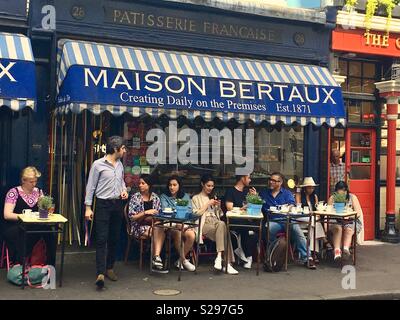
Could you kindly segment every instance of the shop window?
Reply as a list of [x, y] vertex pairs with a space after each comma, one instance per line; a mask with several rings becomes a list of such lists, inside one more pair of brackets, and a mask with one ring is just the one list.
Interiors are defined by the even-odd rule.
[[348, 79], [348, 91], [351, 92], [361, 92], [362, 88], [361, 84], [361, 80], [360, 78], [350, 77]]
[[368, 63], [364, 62], [363, 65], [363, 74], [365, 78], [375, 78], [376, 72], [376, 65], [373, 63]]
[[[382, 181], [386, 181], [387, 177], [387, 155], [385, 154], [386, 155], [381, 155], [380, 160], [380, 178]], [[399, 183], [400, 181], [400, 155], [399, 153], [396, 157], [396, 181], [397, 179]]]
[[347, 103], [347, 108], [348, 122], [355, 123], [359, 123], [361, 120], [361, 103], [360, 101], [352, 100], [348, 100]]
[[[168, 131], [169, 122], [162, 124], [158, 121], [146, 126], [142, 125], [138, 120], [130, 119], [124, 123], [124, 136], [128, 141], [128, 151], [124, 157], [125, 175], [125, 180], [129, 188], [135, 188], [140, 174], [145, 173], [151, 173], [159, 179], [155, 191], [160, 193], [164, 190], [168, 177], [175, 174], [181, 177], [186, 188], [189, 193], [196, 193], [199, 189], [201, 175], [208, 173], [215, 177], [217, 182], [217, 191], [222, 195], [226, 188], [234, 185], [236, 165], [234, 159], [229, 164], [229, 157], [225, 158], [228, 152], [238, 146], [232, 133], [232, 129], [242, 129], [244, 134], [246, 129], [254, 129], [254, 169], [252, 175], [252, 185], [257, 188], [266, 187], [268, 175], [275, 171], [281, 172], [288, 178], [302, 177], [303, 171], [303, 127], [270, 127], [254, 126], [250, 124], [225, 124], [221, 123], [216, 127], [214, 123], [203, 122], [197, 125], [192, 121], [178, 124], [177, 135], [185, 129], [194, 129], [197, 145], [191, 144], [192, 149], [186, 152], [188, 159], [187, 163], [179, 162], [171, 165]], [[154, 165], [147, 162], [146, 155], [147, 151], [153, 142], [145, 142], [147, 131], [152, 128], [157, 128], [166, 133], [165, 158], [166, 162]], [[219, 150], [215, 148], [215, 144], [210, 140], [209, 144], [202, 140], [201, 129], [216, 129], [220, 130], [227, 129], [233, 140], [221, 138]], [[176, 151], [172, 151], [171, 156], [184, 154], [183, 148], [186, 142], [178, 142]], [[248, 151], [243, 135], [241, 150], [241, 155], [245, 156]], [[207, 158], [207, 163], [202, 162], [203, 158]]]
[[[384, 181], [386, 180], [387, 160], [387, 120], [382, 121], [381, 137], [380, 142], [381, 140], [381, 147], [380, 168], [380, 179]], [[396, 129], [397, 127], [396, 136], [396, 154], [397, 152], [396, 159], [396, 180], [400, 180], [400, 118], [396, 122]], [[386, 105], [382, 105], [382, 114], [385, 115], [386, 113]]]
[[349, 99], [345, 100], [347, 108], [347, 115], [349, 123], [356, 123], [373, 124], [375, 121], [374, 102]]
[[375, 92], [375, 87], [374, 83], [379, 80], [377, 64], [370, 62], [353, 61], [341, 59], [339, 61], [340, 74], [346, 76], [346, 81], [342, 85], [343, 91], [350, 92], [372, 94]]

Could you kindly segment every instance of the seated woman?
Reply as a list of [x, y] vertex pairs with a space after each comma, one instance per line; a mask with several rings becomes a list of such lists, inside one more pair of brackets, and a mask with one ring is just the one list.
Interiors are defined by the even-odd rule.
[[[344, 226], [337, 224], [330, 224], [329, 230], [332, 234], [332, 240], [334, 248], [334, 261], [339, 263], [342, 258], [345, 260], [349, 259], [351, 255], [349, 249], [350, 248], [355, 227], [354, 221], [346, 223]], [[356, 221], [357, 227], [357, 234], [360, 232], [363, 226], [361, 221], [363, 213], [361, 206], [358, 199], [356, 195], [350, 193], [347, 183], [343, 181], [339, 181], [335, 186], [335, 193], [344, 194], [346, 195], [346, 200], [348, 205], [353, 208], [353, 210], [357, 212], [357, 217]], [[334, 194], [328, 199], [328, 205], [333, 205], [334, 201]], [[343, 243], [341, 243], [342, 237], [343, 232]], [[343, 245], [343, 253], [341, 248]]]
[[[176, 199], [181, 199], [188, 200], [189, 204], [189, 211], [192, 211], [191, 204], [191, 200], [189, 195], [185, 193], [181, 179], [177, 176], [171, 176], [168, 180], [166, 190], [160, 197], [162, 209], [170, 208], [174, 210], [176, 207]], [[186, 257], [192, 248], [195, 240], [195, 231], [191, 228], [186, 228], [183, 235], [184, 251], [180, 255], [180, 259], [184, 268], [189, 271], [195, 271], [195, 267]], [[154, 252], [155, 256], [160, 256], [160, 254], [165, 237], [165, 232], [161, 234], [160, 239], [157, 239], [157, 243], [155, 242]], [[180, 247], [181, 247], [180, 231], [176, 230], [172, 230], [172, 236], [174, 240], [174, 244], [177, 252], [181, 251]], [[177, 260], [175, 264], [176, 267], [179, 268], [179, 260]]]
[[[149, 175], [141, 175], [138, 186], [139, 192], [133, 194], [129, 202], [128, 212], [128, 216], [131, 221], [131, 233], [138, 239], [151, 237], [152, 215], [158, 214], [161, 209], [161, 203], [157, 194], [151, 191], [154, 184], [153, 178]], [[160, 256], [154, 255], [152, 259], [152, 270], [158, 272], [166, 273], [169, 271], [164, 269], [163, 264]], [[157, 246], [158, 243], [163, 241], [164, 233], [161, 228], [155, 228], [153, 234], [153, 248]]]
[[[34, 212], [38, 212], [38, 200], [43, 194], [42, 190], [36, 187], [37, 182], [41, 174], [36, 168], [31, 166], [23, 169], [21, 176], [21, 185], [10, 189], [6, 195], [4, 207], [4, 220], [1, 227], [3, 236], [6, 242], [9, 252], [11, 261], [15, 264], [22, 264], [23, 243], [18, 224], [18, 215], [23, 213], [23, 210], [30, 209]], [[46, 243], [47, 264], [51, 265], [55, 265], [56, 237], [51, 234], [42, 234], [27, 234], [26, 246], [26, 256], [30, 255], [36, 242], [43, 238]], [[47, 226], [40, 225], [29, 227], [29, 230], [39, 231], [49, 229]]]
[[[218, 270], [222, 270], [222, 253], [229, 249], [229, 258], [227, 270], [227, 274], [238, 274], [238, 271], [233, 268], [231, 264], [234, 260], [234, 256], [230, 236], [227, 244], [227, 231], [225, 222], [221, 221], [220, 217], [222, 214], [221, 205], [221, 201], [213, 198], [212, 196], [215, 185], [215, 179], [208, 175], [206, 175], [201, 178], [201, 192], [196, 195], [192, 198], [193, 213], [199, 216], [202, 216], [199, 230], [197, 232], [209, 239], [216, 242], [217, 256], [214, 263], [214, 268]], [[200, 243], [203, 243], [202, 238], [200, 236]]]
[[[300, 185], [301, 189], [300, 193], [296, 193], [296, 204], [302, 206], [303, 208], [308, 207], [310, 212], [314, 211], [318, 202], [318, 197], [315, 191], [315, 187], [318, 186], [314, 181], [312, 177], [305, 177], [302, 185]], [[315, 226], [314, 221], [310, 231], [311, 232], [310, 237], [310, 247], [312, 251], [318, 251], [317, 242], [316, 243], [316, 249], [313, 248], [314, 244], [314, 225], [316, 228], [315, 232], [316, 236], [316, 240], [320, 239], [324, 239], [326, 243], [325, 237], [325, 233], [322, 224], [318, 222]]]

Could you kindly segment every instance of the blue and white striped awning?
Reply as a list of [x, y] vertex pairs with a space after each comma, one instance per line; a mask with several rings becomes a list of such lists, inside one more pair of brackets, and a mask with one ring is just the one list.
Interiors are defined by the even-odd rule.
[[[327, 69], [319, 66], [272, 62], [224, 57], [178, 52], [103, 44], [69, 40], [61, 40], [59, 44], [58, 63], [58, 89], [61, 93], [58, 99], [59, 111], [66, 112], [70, 111], [78, 113], [86, 109], [98, 114], [107, 110], [116, 116], [127, 112], [135, 116], [146, 114], [157, 117], [161, 114], [167, 114], [171, 119], [183, 115], [191, 119], [200, 116], [207, 120], [211, 120], [216, 117], [222, 120], [237, 119], [240, 123], [250, 119], [257, 123], [267, 121], [272, 124], [281, 121], [288, 125], [294, 122], [304, 125], [310, 122], [319, 125], [325, 123], [331, 126], [339, 124], [345, 125], [345, 116], [340, 87]], [[289, 84], [293, 86], [333, 88], [330, 90], [341, 93], [337, 106], [338, 112], [332, 113], [304, 116], [300, 115], [243, 112], [214, 111], [191, 110], [187, 108], [173, 109], [160, 108], [150, 105], [129, 105], [122, 103], [110, 103], [106, 101], [85, 101], [89, 94], [79, 96], [75, 78], [62, 89], [72, 70], [80, 66], [86, 66], [98, 68], [105, 68], [111, 70], [128, 70], [138, 72], [151, 72], [159, 74], [224, 79], [239, 81], [248, 81], [279, 84]], [[92, 92], [95, 97], [101, 96], [96, 92]]]
[[35, 74], [34, 58], [29, 37], [18, 34], [0, 33], [0, 107], [5, 106], [9, 107], [14, 111], [18, 111], [26, 107], [35, 109], [36, 97]]

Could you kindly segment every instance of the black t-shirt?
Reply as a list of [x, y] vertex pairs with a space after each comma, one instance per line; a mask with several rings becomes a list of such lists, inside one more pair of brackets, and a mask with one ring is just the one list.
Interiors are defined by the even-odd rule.
[[150, 201], [144, 201], [144, 209], [145, 211], [153, 209], [153, 202], [152, 200]]
[[246, 187], [242, 192], [233, 187], [232, 187], [228, 189], [227, 190], [225, 194], [225, 202], [231, 202], [233, 203], [233, 207], [242, 207], [244, 202], [246, 201], [246, 196], [248, 192], [248, 190]]

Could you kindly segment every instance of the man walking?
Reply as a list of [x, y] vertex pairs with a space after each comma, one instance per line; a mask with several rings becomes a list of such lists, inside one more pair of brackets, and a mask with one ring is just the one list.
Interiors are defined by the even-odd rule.
[[93, 218], [92, 204], [94, 195], [96, 196], [96, 216], [95, 220], [96, 238], [96, 263], [97, 275], [96, 284], [99, 289], [104, 288], [104, 275], [113, 281], [117, 281], [117, 277], [113, 270], [115, 260], [116, 246], [120, 232], [123, 214], [123, 200], [127, 199], [128, 195], [124, 180], [124, 171], [123, 166], [120, 160], [124, 155], [126, 150], [122, 137], [117, 136], [113, 136], [108, 139], [106, 147], [106, 155], [93, 163], [89, 175], [86, 191], [85, 204], [86, 206], [85, 219], [91, 221]]

